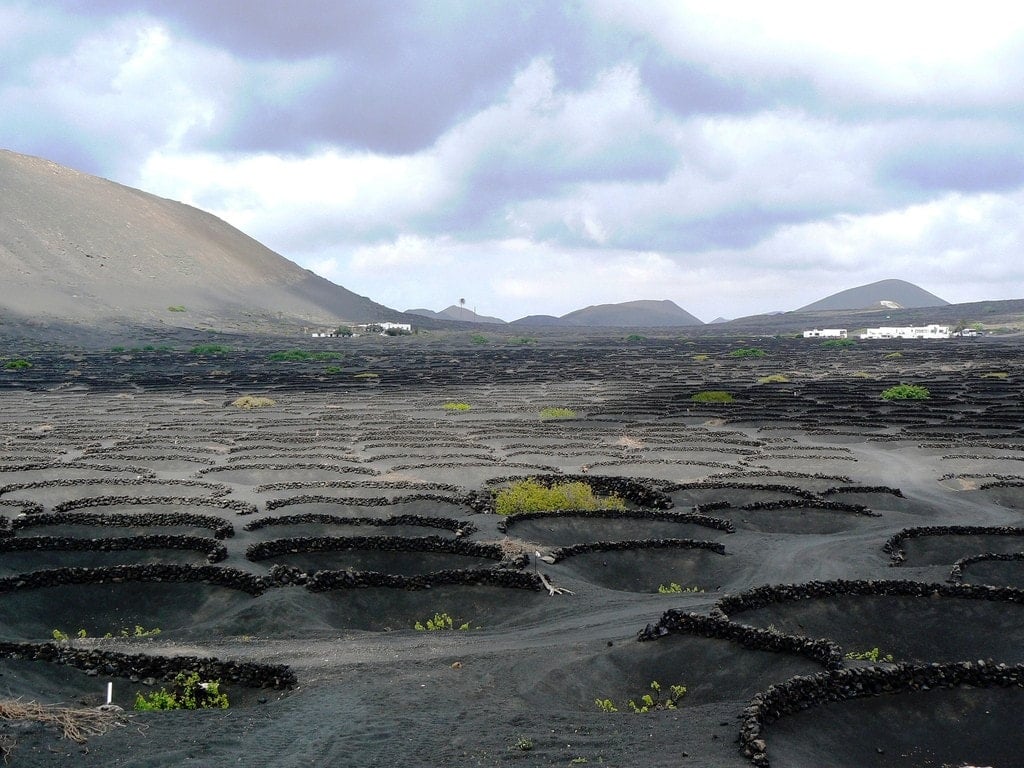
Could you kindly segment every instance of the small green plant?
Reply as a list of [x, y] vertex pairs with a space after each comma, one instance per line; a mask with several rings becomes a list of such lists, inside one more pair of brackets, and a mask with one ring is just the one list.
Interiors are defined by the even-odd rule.
[[614, 705], [613, 701], [607, 698], [603, 699], [597, 698], [599, 699], [595, 699], [595, 704], [599, 710], [605, 713], [614, 713], [619, 711]]
[[779, 383], [783, 383], [791, 381], [785, 374], [771, 374], [758, 379], [758, 384]]
[[732, 403], [735, 399], [729, 392], [716, 390], [702, 391], [696, 393], [691, 396], [691, 401], [701, 403]]
[[293, 362], [322, 361], [339, 360], [342, 356], [340, 352], [325, 351], [315, 352], [304, 350], [294, 349], [285, 351], [276, 352], [269, 355], [268, 359], [273, 362]]
[[326, 366], [324, 369], [324, 373], [334, 375], [342, 373], [342, 368], [339, 366], [335, 366]]
[[830, 339], [822, 342], [821, 347], [828, 349], [848, 349], [857, 345], [853, 339], [845, 338], [839, 338], [837, 339]]
[[558, 510], [567, 511], [590, 511], [602, 509], [626, 509], [625, 501], [616, 496], [602, 496], [596, 495], [590, 485], [581, 481], [557, 484], [548, 487], [533, 479], [525, 479], [500, 490], [495, 497], [495, 512], [501, 515], [510, 515], [525, 512]]
[[570, 765], [578, 765], [587, 764], [589, 760], [585, 757], [579, 756], [571, 759], [569, 762]]
[[924, 400], [929, 399], [930, 393], [927, 388], [917, 385], [901, 384], [889, 388], [881, 393], [881, 398], [888, 401], [899, 400]]
[[[140, 625], [135, 625], [133, 629], [121, 628], [119, 635], [123, 638], [150, 638], [155, 637], [161, 634], [161, 629], [157, 628], [147, 629]], [[107, 640], [113, 637], [112, 633], [108, 633], [104, 636]]]
[[663, 584], [658, 586], [658, 594], [701, 593], [705, 592], [703, 588], [696, 586], [690, 586], [684, 587], [676, 582], [671, 582], [667, 585]]
[[709, 354], [705, 354], [697, 354], [693, 355], [693, 360], [696, 362], [703, 362], [708, 360], [710, 356]]
[[[52, 637], [56, 642], [69, 644], [73, 638], [69, 633], [66, 633], [59, 629], [54, 629], [52, 632]], [[75, 633], [74, 638], [80, 639], [84, 639], [88, 637], [87, 631], [83, 628], [81, 628]]]
[[633, 333], [627, 336], [625, 340], [628, 342], [638, 342], [645, 341], [646, 337], [642, 335]]
[[182, 305], [173, 305], [168, 307], [168, 311], [173, 312], [186, 312], [186, 308]]
[[125, 347], [123, 346], [113, 346], [110, 351], [113, 353], [121, 353], [125, 352]]
[[218, 344], [201, 344], [191, 348], [190, 353], [197, 355], [222, 355], [230, 352], [231, 348], [227, 346]]
[[[629, 709], [635, 714], [642, 714], [657, 710], [675, 710], [679, 701], [687, 692], [687, 688], [682, 685], [671, 685], [667, 694], [662, 694], [662, 686], [656, 681], [652, 681], [649, 687], [652, 693], [646, 693], [640, 697], [639, 701], [631, 698], [628, 702]], [[612, 700], [597, 698], [594, 704], [604, 713], [613, 713], [618, 711]]]
[[745, 348], [739, 348], [732, 350], [729, 354], [730, 357], [743, 358], [758, 358], [765, 357], [767, 353], [764, 349], [753, 347], [747, 347]]
[[447, 402], [442, 406], [444, 410], [459, 412], [463, 412], [471, 410], [472, 406], [470, 404], [462, 402]]
[[530, 738], [519, 736], [513, 745], [513, 748], [522, 751], [529, 751], [533, 749], [534, 745], [533, 741]]
[[414, 629], [418, 631], [436, 631], [453, 630], [466, 631], [471, 629], [470, 622], [461, 623], [456, 626], [455, 620], [447, 613], [435, 613], [433, 617], [427, 619], [425, 623], [417, 621], [414, 625]]
[[241, 409], [251, 409], [272, 406], [277, 402], [271, 398], [259, 396], [251, 396], [247, 395], [237, 398], [230, 404]]
[[228, 696], [219, 689], [220, 681], [201, 681], [198, 672], [181, 672], [173, 679], [173, 687], [169, 690], [165, 688], [145, 696], [141, 693], [137, 694], [134, 708], [139, 711], [192, 710], [201, 709], [227, 709], [229, 705]]
[[18, 358], [7, 362], [4, 366], [5, 369], [14, 371], [30, 369], [34, 365], [28, 360]]
[[549, 420], [572, 419], [577, 417], [577, 413], [573, 409], [561, 407], [545, 407], [540, 412], [540, 416], [541, 420]]
[[885, 355], [884, 356], [885, 359], [896, 359], [904, 357], [901, 352], [896, 351]]
[[1009, 374], [1001, 371], [1002, 372], [988, 372], [981, 375], [981, 378], [986, 379], [1007, 379]]
[[489, 341], [487, 337], [481, 334], [473, 334], [470, 338], [470, 342], [477, 344], [485, 344]]
[[379, 378], [379, 374], [371, 372], [362, 372], [354, 375], [354, 378], [365, 379], [375, 379]]
[[891, 663], [895, 662], [893, 654], [882, 654], [878, 646], [862, 652], [853, 651], [847, 652], [844, 657], [849, 660], [869, 661], [873, 663], [880, 663], [878, 662]]
[[352, 328], [346, 325], [342, 325], [335, 329], [335, 335], [341, 337], [350, 337], [354, 334]]

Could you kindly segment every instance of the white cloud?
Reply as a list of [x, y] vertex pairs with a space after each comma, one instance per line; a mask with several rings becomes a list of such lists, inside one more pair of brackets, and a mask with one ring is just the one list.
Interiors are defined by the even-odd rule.
[[741, 0], [654, 0], [640, 4], [609, 0], [598, 0], [593, 7], [604, 21], [638, 31], [658, 41], [665, 51], [683, 61], [698, 63], [725, 78], [743, 78], [751, 85], [790, 78], [806, 79], [836, 100], [853, 102], [866, 98], [902, 104], [906, 99], [942, 105], [994, 103], [1008, 105], [1018, 102], [1024, 89], [1019, 73], [1024, 32], [1024, 8], [990, 0], [969, 4], [905, 0], [898, 2], [821, 3], [814, 0], [780, 0], [770, 3], [752, 3]]

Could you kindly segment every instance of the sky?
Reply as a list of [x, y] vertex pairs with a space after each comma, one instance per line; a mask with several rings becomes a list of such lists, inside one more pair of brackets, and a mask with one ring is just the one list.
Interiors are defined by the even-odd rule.
[[990, 2], [888, 2], [622, 0], [290, 0], [0, 0], [0, 147], [44, 158], [208, 210], [309, 270], [394, 309], [465, 307], [507, 320], [534, 314], [561, 315], [588, 305], [646, 299], [670, 299], [704, 321], [797, 308], [844, 289], [891, 277], [908, 280], [952, 303], [1024, 297], [1024, 5]]

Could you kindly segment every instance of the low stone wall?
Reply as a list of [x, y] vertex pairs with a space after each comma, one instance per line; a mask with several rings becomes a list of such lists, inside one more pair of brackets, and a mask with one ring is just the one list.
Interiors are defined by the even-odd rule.
[[278, 471], [285, 471], [298, 469], [307, 470], [311, 469], [341, 473], [373, 476], [381, 474], [376, 470], [369, 467], [341, 465], [337, 464], [307, 463], [277, 464], [240, 463], [236, 464], [225, 464], [202, 468], [195, 473], [203, 477], [208, 474], [235, 470]]
[[713, 481], [704, 481], [677, 483], [669, 484], [663, 488], [665, 493], [670, 493], [688, 490], [736, 490], [759, 491], [773, 491], [786, 493], [806, 499], [813, 499], [818, 498], [816, 494], [805, 489], [793, 486], [758, 483], [731, 482], [723, 480], [715, 480]]
[[796, 509], [816, 509], [847, 513], [873, 517], [881, 517], [879, 513], [873, 511], [863, 505], [854, 505], [837, 502], [813, 500], [809, 499], [802, 499], [798, 500], [787, 500], [755, 502], [741, 506], [741, 510], [762, 510], [766, 511], [773, 510]]
[[719, 616], [708, 616], [671, 609], [665, 612], [657, 624], [649, 625], [638, 633], [638, 641], [652, 641], [674, 633], [726, 640], [739, 644], [748, 649], [799, 654], [804, 656], [829, 669], [837, 669], [842, 666], [843, 660], [842, 650], [838, 644], [826, 639], [813, 639], [739, 625]]
[[901, 580], [836, 580], [832, 581], [813, 581], [792, 585], [766, 585], [733, 595], [726, 595], [720, 599], [712, 610], [712, 615], [726, 617], [772, 604], [791, 601], [849, 595], [864, 596], [895, 596], [928, 597], [934, 596], [1005, 601], [1024, 604], [1024, 591], [1015, 588], [974, 585], [954, 585]]
[[265, 505], [268, 511], [294, 505], [316, 503], [342, 506], [375, 507], [393, 506], [397, 504], [418, 501], [431, 501], [445, 503], [460, 503], [461, 499], [456, 499], [438, 494], [420, 493], [393, 497], [335, 497], [319, 495], [303, 495], [285, 498], [268, 500]]
[[702, 549], [714, 552], [721, 555], [725, 555], [725, 546], [718, 542], [687, 539], [647, 539], [636, 540], [601, 542], [590, 542], [554, 549], [549, 555], [556, 562], [577, 555], [593, 552], [603, 552], [654, 549]]
[[951, 525], [949, 526], [926, 526], [903, 529], [888, 539], [881, 549], [890, 555], [891, 566], [899, 566], [905, 561], [906, 555], [901, 543], [907, 539], [931, 536], [954, 535], [968, 535], [1017, 536], [1024, 537], [1024, 528], [1011, 526], [965, 526]]
[[962, 558], [955, 562], [950, 573], [949, 582], [955, 584], [961, 584], [963, 579], [963, 569], [974, 563], [993, 561], [1004, 561], [1009, 562], [1020, 561], [1024, 561], [1024, 552], [1015, 552], [1013, 553], [982, 553]]
[[731, 533], [736, 529], [730, 521], [697, 513], [679, 513], [668, 511], [645, 509], [633, 510], [554, 511], [525, 512], [503, 517], [497, 523], [498, 532], [507, 533], [509, 528], [522, 521], [539, 519], [576, 517], [584, 519], [588, 518], [654, 520], [694, 524]]
[[[58, 513], [81, 509], [125, 505], [158, 505], [199, 506], [233, 511], [239, 515], [255, 514], [258, 508], [253, 504], [233, 499], [225, 499], [218, 496], [151, 496], [147, 497], [112, 495], [63, 501], [53, 506], [52, 511]], [[42, 512], [41, 505], [38, 511]]]
[[230, 493], [230, 489], [222, 484], [203, 481], [172, 479], [160, 480], [152, 477], [126, 479], [120, 478], [61, 478], [57, 479], [6, 484], [0, 487], [0, 496], [11, 491], [59, 487], [67, 487], [97, 485], [128, 486], [141, 486], [153, 484], [203, 488], [209, 491], [209, 495], [214, 497], [225, 496]]
[[435, 536], [419, 537], [369, 536], [335, 537], [326, 536], [286, 538], [251, 544], [246, 551], [246, 558], [252, 561], [259, 561], [282, 555], [295, 553], [355, 550], [364, 550], [398, 552], [432, 552], [463, 555], [501, 561], [504, 556], [501, 546]]
[[295, 490], [311, 488], [342, 488], [351, 489], [374, 488], [403, 490], [446, 491], [463, 494], [463, 489], [451, 484], [420, 481], [387, 480], [375, 480], [369, 479], [360, 481], [339, 480], [333, 481], [299, 481], [281, 482], [259, 485], [254, 489], [256, 493], [263, 493], [284, 490]]
[[453, 531], [458, 537], [467, 536], [477, 531], [477, 527], [472, 523], [449, 518], [437, 518], [414, 515], [398, 515], [386, 518], [347, 517], [322, 513], [308, 513], [295, 515], [274, 517], [265, 517], [249, 523], [244, 527], [244, 531], [253, 531], [269, 527], [286, 526], [304, 524], [315, 524], [384, 527], [405, 526], [418, 526]]
[[179, 672], [196, 672], [203, 681], [218, 680], [223, 683], [258, 688], [287, 689], [297, 684], [296, 674], [286, 665], [231, 661], [192, 656], [164, 656], [122, 653], [108, 650], [75, 648], [53, 643], [24, 643], [0, 642], [0, 658], [20, 659], [65, 665], [79, 669], [90, 675], [146, 681], [171, 681]]
[[849, 493], [879, 493], [892, 495], [901, 498], [905, 498], [901, 489], [887, 486], [846, 486], [842, 487], [831, 487], [821, 492], [820, 496], [826, 496]]
[[304, 583], [311, 592], [322, 592], [332, 590], [381, 587], [409, 590], [424, 590], [440, 586], [462, 585], [471, 586], [490, 586], [537, 591], [546, 591], [539, 576], [533, 573], [504, 569], [452, 569], [415, 576], [404, 576], [371, 572], [341, 571], [319, 571], [307, 578]]
[[4, 499], [0, 499], [0, 509], [10, 509], [17, 514], [35, 514], [43, 512], [43, 506], [36, 502], [24, 500]]
[[229, 521], [210, 515], [183, 513], [122, 513], [112, 514], [73, 512], [53, 512], [27, 516], [15, 520], [13, 526], [15, 530], [23, 530], [35, 527], [68, 525], [102, 527], [193, 527], [210, 529], [217, 540], [234, 536], [234, 527]]
[[979, 688], [1006, 687], [1024, 687], [1024, 665], [1011, 666], [981, 661], [935, 664], [896, 664], [891, 666], [844, 669], [807, 676], [797, 676], [784, 683], [772, 686], [755, 696], [743, 711], [739, 742], [744, 755], [758, 768], [768, 768], [770, 764], [767, 742], [764, 737], [764, 727], [787, 715], [831, 702], [838, 702], [862, 697], [912, 692], [936, 688], [970, 687]]
[[190, 550], [204, 553], [210, 563], [220, 562], [228, 557], [226, 547], [217, 540], [204, 537], [177, 535], [150, 535], [146, 536], [116, 537], [89, 539], [70, 537], [42, 536], [0, 538], [0, 552], [57, 551], [93, 551], [100, 552], [161, 549]]
[[93, 568], [62, 568], [34, 571], [0, 579], [0, 594], [19, 590], [79, 584], [112, 583], [133, 581], [142, 582], [176, 582], [181, 583], [198, 582], [242, 591], [254, 596], [261, 595], [273, 585], [270, 579], [235, 569], [216, 566], [198, 566], [160, 563], [158, 564], [109, 566]]

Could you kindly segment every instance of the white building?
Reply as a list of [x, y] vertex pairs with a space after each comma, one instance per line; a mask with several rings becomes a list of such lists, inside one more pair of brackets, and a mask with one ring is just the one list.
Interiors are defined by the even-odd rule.
[[807, 330], [803, 332], [803, 338], [828, 338], [835, 339], [842, 338], [844, 339], [848, 337], [848, 333], [847, 329], [814, 329], [812, 330]]
[[934, 324], [924, 326], [867, 328], [865, 333], [860, 335], [860, 339], [948, 339], [951, 335], [950, 327]]
[[399, 323], [383, 322], [378, 324], [383, 333], [389, 330], [394, 330], [411, 333], [412, 332], [412, 328], [411, 324]]

